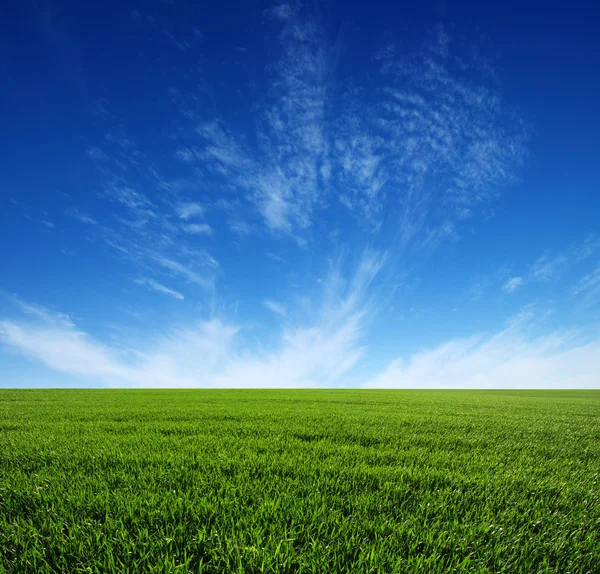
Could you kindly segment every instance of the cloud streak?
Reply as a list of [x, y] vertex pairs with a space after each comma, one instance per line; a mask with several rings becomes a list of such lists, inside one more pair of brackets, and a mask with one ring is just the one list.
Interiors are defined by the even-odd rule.
[[75, 219], [82, 223], [89, 225], [97, 225], [99, 221], [83, 213], [77, 208], [72, 208], [65, 211], [66, 215]]
[[595, 234], [590, 234], [582, 242], [572, 245], [561, 252], [553, 254], [551, 250], [547, 250], [530, 266], [529, 275], [535, 279], [547, 283], [560, 279], [567, 271], [576, 265], [586, 261], [600, 251], [600, 237]]
[[274, 313], [279, 315], [284, 318], [287, 316], [287, 312], [284, 306], [280, 303], [270, 300], [264, 300], [263, 305], [268, 309]]
[[456, 227], [515, 180], [527, 154], [528, 129], [517, 113], [504, 102], [488, 67], [477, 59], [452, 54], [452, 42], [442, 27], [435, 30], [434, 39], [426, 43], [420, 52], [404, 55], [391, 44], [381, 50], [371, 69], [374, 87], [339, 84], [334, 73], [339, 56], [339, 44], [330, 40], [318, 20], [306, 8], [284, 3], [266, 12], [267, 23], [278, 31], [276, 47], [279, 56], [266, 67], [267, 91], [255, 115], [257, 147], [248, 146], [246, 134], [238, 134], [222, 120], [204, 121], [196, 131], [201, 138], [183, 155], [204, 173], [223, 176], [246, 194], [245, 198], [261, 216], [266, 227], [273, 232], [296, 236], [310, 232], [323, 214], [344, 206], [355, 225], [378, 231], [385, 222], [397, 230], [396, 239], [402, 246], [416, 244], [429, 249], [456, 235]]
[[179, 300], [184, 300], [184, 296], [179, 292], [173, 289], [169, 288], [154, 280], [150, 278], [143, 278], [139, 279], [135, 279], [135, 283], [146, 287], [157, 292], [169, 295]]
[[[213, 286], [213, 279], [212, 275], [203, 274], [177, 261], [164, 257], [158, 256], [155, 260], [157, 264], [170, 272], [174, 276], [183, 278], [188, 282], [203, 287], [208, 288]], [[217, 263], [210, 259], [209, 258], [204, 264], [214, 268]]]
[[513, 277], [508, 279], [503, 286], [503, 290], [508, 293], [514, 293], [518, 288], [522, 286], [523, 282], [523, 277]]
[[210, 225], [204, 223], [198, 224], [200, 223], [194, 223], [192, 224], [186, 224], [182, 227], [187, 233], [197, 235], [202, 235], [209, 236], [213, 234], [213, 230]]
[[576, 389], [597, 388], [600, 384], [600, 339], [586, 340], [571, 332], [558, 331], [542, 336], [536, 336], [527, 329], [527, 319], [521, 315], [505, 328], [494, 334], [484, 334], [464, 339], [451, 340], [434, 348], [417, 353], [406, 360], [399, 358], [393, 361], [386, 370], [365, 385], [370, 388], [497, 388], [531, 389], [540, 388]]
[[532, 276], [536, 279], [544, 281], [549, 281], [555, 278], [564, 272], [568, 266], [569, 262], [566, 256], [561, 254], [554, 257], [548, 252], [538, 258], [532, 266], [531, 271]]
[[375, 223], [381, 222], [383, 214], [394, 213], [397, 222], [400, 245], [407, 245], [442, 229], [451, 230], [454, 223], [472, 216], [478, 206], [496, 195], [501, 187], [513, 182], [526, 154], [527, 131], [519, 117], [503, 103], [499, 93], [476, 62], [462, 60], [450, 52], [451, 42], [443, 29], [439, 27], [434, 41], [426, 44], [420, 53], [401, 55], [392, 43], [379, 53], [379, 79], [374, 90], [363, 89], [349, 95], [350, 106], [338, 122], [333, 148], [341, 160], [334, 167], [334, 177], [343, 182], [341, 199], [348, 208]]
[[180, 202], [175, 205], [175, 211], [178, 217], [186, 221], [192, 218], [198, 217], [202, 217], [204, 215], [204, 211], [203, 207], [199, 204], [194, 202]]
[[600, 301], [600, 263], [595, 269], [581, 278], [572, 288], [572, 294], [583, 297], [585, 303], [590, 306], [599, 301]]
[[[365, 348], [360, 342], [364, 335], [364, 310], [354, 305], [361, 282], [373, 280], [365, 276], [352, 282], [352, 286], [339, 300], [339, 306], [329, 307], [314, 326], [285, 329], [276, 350], [266, 353], [239, 349], [240, 328], [215, 319], [172, 330], [146, 351], [110, 348], [92, 339], [63, 316], [26, 304], [23, 309], [39, 321], [0, 321], [0, 338], [4, 344], [56, 371], [78, 375], [112, 386], [203, 387], [320, 387], [343, 385], [344, 377], [362, 358]], [[415, 354], [406, 360], [401, 358], [393, 360], [386, 370], [363, 385], [367, 388], [595, 388], [600, 384], [600, 342], [572, 331], [556, 331], [542, 336], [534, 334], [531, 313], [522, 313], [514, 318], [499, 332], [450, 341]]]
[[[67, 316], [51, 312], [39, 306], [15, 300], [25, 318], [0, 320], [0, 341], [7, 347], [56, 371], [74, 374], [109, 386], [208, 387], [306, 387], [335, 385], [363, 356], [365, 347], [362, 341], [371, 312], [366, 296], [384, 261], [383, 256], [366, 251], [349, 280], [342, 280], [340, 263], [332, 268], [326, 281], [320, 308], [316, 310], [310, 324], [286, 325], [277, 344], [269, 351], [251, 349], [243, 344], [240, 327], [215, 318], [168, 330], [167, 334], [148, 344], [146, 348], [111, 347], [98, 341], [79, 329]], [[144, 285], [161, 290], [162, 286], [150, 280], [144, 280]]]

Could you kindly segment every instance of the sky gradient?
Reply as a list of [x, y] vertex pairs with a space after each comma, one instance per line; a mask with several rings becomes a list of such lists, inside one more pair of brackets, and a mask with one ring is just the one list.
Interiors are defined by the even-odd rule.
[[0, 116], [2, 124], [0, 186], [0, 386], [288, 387], [483, 388], [600, 388], [600, 163], [598, 155], [600, 46], [590, 5], [433, 2], [412, 6], [381, 2], [245, 3], [220, 4], [174, 1], [80, 3], [32, 0], [8, 6], [0, 24]]

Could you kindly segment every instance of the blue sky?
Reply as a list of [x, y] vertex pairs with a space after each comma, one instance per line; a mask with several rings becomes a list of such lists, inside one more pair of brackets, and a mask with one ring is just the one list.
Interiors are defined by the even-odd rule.
[[347, 2], [217, 4], [181, 1], [76, 3], [50, 0], [11, 4], [0, 24], [1, 124], [0, 217], [0, 386], [321, 387], [600, 387], [600, 162], [598, 156], [600, 47], [591, 3], [425, 2], [416, 4]]

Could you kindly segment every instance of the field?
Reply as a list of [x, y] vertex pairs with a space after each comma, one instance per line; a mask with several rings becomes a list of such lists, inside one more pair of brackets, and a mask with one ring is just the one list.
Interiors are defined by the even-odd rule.
[[234, 572], [381, 572], [521, 572], [600, 573], [600, 392], [367, 391], [151, 390], [1, 390], [0, 395], [0, 572]]

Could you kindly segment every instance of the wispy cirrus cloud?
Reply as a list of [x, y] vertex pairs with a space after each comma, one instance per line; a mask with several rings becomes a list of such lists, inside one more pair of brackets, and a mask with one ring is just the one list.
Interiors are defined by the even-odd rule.
[[92, 217], [89, 216], [82, 212], [77, 208], [66, 209], [65, 213], [66, 215], [75, 219], [83, 223], [90, 225], [97, 225], [98, 221]]
[[70, 315], [52, 310], [38, 304], [26, 301], [14, 295], [9, 297], [9, 299], [25, 316], [32, 317], [44, 324], [50, 324], [69, 328], [74, 327], [74, 323]]
[[591, 305], [596, 302], [600, 301], [600, 264], [589, 273], [582, 277], [577, 282], [572, 288], [572, 294], [583, 297], [586, 304]]
[[[107, 151], [102, 161], [95, 161], [96, 169], [105, 177], [102, 187], [95, 197], [96, 201], [108, 202], [110, 209], [102, 208], [102, 223], [96, 218], [75, 205], [68, 207], [65, 212], [69, 216], [94, 227], [89, 236], [90, 241], [99, 241], [110, 247], [114, 255], [127, 261], [144, 274], [161, 275], [187, 283], [192, 283], [209, 289], [213, 288], [218, 264], [208, 251], [205, 243], [213, 233], [213, 228], [204, 221], [204, 208], [201, 203], [186, 196], [185, 192], [194, 187], [184, 178], [167, 179], [161, 174], [157, 165], [109, 111], [109, 104], [106, 100], [103, 105], [107, 129], [102, 145]], [[93, 159], [98, 160], [97, 153], [88, 154]], [[175, 293], [180, 294], [180, 289], [170, 289]], [[147, 285], [157, 292], [165, 292]]]
[[95, 161], [100, 162], [105, 162], [109, 160], [108, 156], [103, 150], [95, 146], [88, 149], [86, 153], [89, 158]]
[[270, 300], [263, 300], [263, 304], [266, 308], [274, 313], [279, 315], [285, 318], [287, 315], [287, 311], [284, 305], [278, 302]]
[[81, 376], [110, 386], [221, 387], [299, 387], [336, 385], [365, 353], [364, 337], [371, 310], [366, 295], [385, 259], [377, 253], [369, 252], [364, 254], [352, 275], [344, 280], [339, 264], [333, 267], [325, 283], [322, 300], [309, 325], [285, 325], [279, 342], [271, 351], [255, 350], [243, 346], [240, 327], [216, 318], [166, 330], [166, 334], [140, 348], [116, 347], [104, 344], [82, 331], [65, 316], [19, 300], [18, 304], [25, 317], [0, 320], [0, 340], [5, 346], [45, 365], [54, 370]]
[[588, 235], [582, 244], [574, 246], [572, 249], [572, 257], [577, 262], [581, 262], [600, 252], [600, 235], [592, 233]]
[[198, 235], [205, 235], [209, 236], [213, 234], [213, 230], [211, 226], [205, 223], [192, 223], [183, 225], [183, 229], [188, 233]]
[[197, 127], [196, 131], [205, 143], [205, 144], [197, 154], [199, 159], [204, 161], [205, 165], [224, 175], [229, 175], [230, 170], [238, 170], [248, 166], [249, 162], [246, 151], [238, 141], [240, 138], [227, 129], [217, 119], [204, 123]]
[[[214, 280], [214, 274], [204, 273], [190, 266], [185, 265], [180, 262], [166, 257], [159, 256], [155, 258], [156, 263], [173, 274], [174, 276], [182, 278], [191, 283], [204, 287], [212, 287]], [[201, 263], [202, 268], [214, 270], [219, 266], [211, 257], [207, 255]]]
[[513, 292], [522, 285], [522, 281], [519, 281], [520, 277], [514, 276], [510, 266], [506, 265], [502, 265], [490, 273], [477, 275], [466, 291], [468, 298], [475, 301], [480, 299], [491, 291], [501, 287], [503, 291], [509, 293]]
[[266, 66], [266, 92], [255, 114], [256, 133], [252, 134], [258, 145], [248, 146], [245, 134], [237, 133], [219, 118], [201, 122], [196, 129], [198, 143], [178, 150], [177, 155], [183, 162], [196, 164], [202, 172], [222, 176], [245, 192], [246, 201], [258, 211], [268, 229], [293, 235], [313, 224], [314, 209], [322, 204], [329, 172], [327, 152], [325, 108], [330, 77], [330, 50], [323, 28], [316, 20], [303, 18], [299, 5], [281, 4], [265, 12], [266, 20], [278, 30], [276, 46], [278, 57]]
[[[331, 38], [314, 10], [295, 2], [280, 2], [264, 12], [263, 24], [272, 40], [264, 75], [259, 81], [263, 88], [246, 112], [251, 121], [238, 124], [219, 116], [218, 107], [202, 105], [215, 99], [215, 88], [200, 80], [196, 93], [171, 85], [168, 98], [179, 108], [187, 123], [168, 140], [173, 155], [190, 174], [170, 181], [161, 175], [148, 154], [117, 120], [100, 146], [89, 147], [91, 157], [104, 153], [101, 170], [109, 176], [105, 195], [130, 210], [129, 224], [141, 234], [170, 238], [173, 244], [180, 239], [165, 211], [170, 210], [183, 219], [200, 216], [204, 206], [194, 199], [193, 189], [212, 194], [224, 189], [237, 200], [228, 207], [229, 230], [240, 236], [259, 230], [250, 213], [257, 213], [268, 230], [295, 238], [303, 245], [325, 213], [335, 211], [338, 219], [340, 203], [347, 208], [351, 227], [378, 231], [384, 223], [396, 231], [395, 242], [429, 250], [459, 236], [459, 221], [472, 216], [479, 207], [516, 179], [526, 154], [527, 128], [515, 110], [505, 103], [490, 63], [461, 52], [443, 28], [437, 27], [419, 51], [404, 54], [390, 42], [372, 57], [368, 83], [336, 76], [336, 67], [343, 51], [341, 38]], [[195, 222], [193, 227], [184, 225], [178, 229], [189, 236], [209, 237], [208, 224]], [[146, 180], [149, 186], [132, 185], [132, 175]], [[180, 198], [182, 186], [190, 190], [190, 199]], [[103, 102], [106, 118], [108, 103]]]
[[[477, 62], [463, 59], [451, 53], [452, 43], [443, 28], [437, 28], [432, 41], [426, 43], [421, 52], [410, 55], [400, 54], [392, 43], [378, 54], [380, 81], [373, 90], [361, 89], [360, 98], [348, 97], [357, 102], [341, 118], [334, 147], [342, 159], [333, 173], [344, 182], [342, 199], [348, 207], [376, 222], [392, 210], [397, 220], [401, 244], [408, 244], [419, 236], [472, 216], [477, 206], [493, 197], [501, 187], [513, 182], [526, 155], [527, 129], [518, 116], [503, 102], [498, 89]], [[358, 109], [370, 110], [359, 114]]]
[[550, 252], [546, 252], [535, 261], [531, 268], [531, 274], [533, 278], [545, 281], [549, 281], [557, 277], [564, 272], [569, 264], [568, 258], [563, 254], [552, 256]]
[[[515, 182], [527, 154], [528, 128], [515, 110], [505, 103], [489, 62], [464, 54], [454, 54], [452, 40], [441, 26], [419, 52], [405, 55], [390, 43], [372, 61], [371, 84], [362, 86], [336, 79], [335, 67], [341, 53], [338, 39], [330, 39], [318, 19], [306, 7], [284, 2], [265, 12], [266, 23], [277, 30], [277, 57], [265, 67], [266, 92], [254, 112], [256, 134], [238, 133], [221, 118], [202, 122], [196, 129], [197, 140], [178, 155], [206, 174], [219, 174], [244, 193], [245, 200], [259, 213], [268, 230], [295, 236], [311, 230], [323, 214], [345, 205], [354, 225], [377, 231], [385, 223], [397, 230], [396, 239], [403, 247], [413, 244], [429, 250], [456, 236], [459, 222], [472, 216], [505, 186]], [[248, 144], [249, 138], [256, 141], [255, 147]]]
[[135, 280], [135, 283], [139, 284], [157, 292], [166, 294], [171, 296], [179, 300], [184, 300], [184, 296], [179, 292], [173, 289], [169, 288], [162, 284], [150, 278], [141, 278]]
[[[146, 349], [126, 349], [104, 345], [78, 329], [71, 320], [35, 305], [22, 304], [28, 319], [0, 321], [0, 340], [6, 346], [44, 364], [53, 370], [82, 376], [110, 386], [207, 387], [293, 387], [334, 386], [344, 382], [344, 376], [364, 357], [365, 313], [364, 300], [359, 293], [365, 293], [374, 277], [374, 267], [365, 265], [341, 292], [334, 278], [328, 285], [334, 292], [338, 305], [325, 305], [318, 321], [310, 326], [284, 329], [280, 342], [271, 352], [253, 351], [240, 345], [241, 328], [217, 319], [209, 320], [170, 330]], [[485, 333], [468, 338], [451, 340], [408, 357], [394, 359], [385, 370], [361, 386], [373, 388], [596, 388], [600, 382], [598, 371], [600, 341], [581, 332], [565, 330], [536, 334], [536, 311], [530, 308], [509, 320], [504, 328], [495, 333]]]
[[513, 277], [509, 279], [505, 282], [503, 286], [503, 290], [508, 293], [514, 293], [518, 288], [522, 286], [523, 282], [523, 277]]
[[560, 279], [568, 270], [581, 263], [591, 258], [595, 255], [600, 252], [600, 236], [594, 234], [590, 234], [582, 241], [571, 245], [557, 253], [547, 249], [529, 268], [529, 274], [531, 278], [548, 283]]
[[175, 212], [179, 218], [187, 221], [192, 218], [198, 217], [202, 217], [204, 214], [204, 209], [199, 203], [195, 202], [178, 202], [175, 206]]
[[483, 334], [464, 339], [451, 340], [433, 348], [417, 353], [407, 359], [397, 358], [384, 371], [363, 386], [374, 388], [561, 388], [567, 389], [596, 388], [600, 384], [599, 365], [600, 339], [586, 337], [573, 331], [556, 331], [543, 335], [537, 335], [531, 330], [533, 318], [529, 311], [516, 316], [505, 328], [496, 333]]
[[121, 185], [117, 182], [113, 180], [106, 188], [107, 196], [111, 199], [118, 202], [128, 209], [131, 214], [135, 216], [135, 221], [147, 221], [148, 219], [156, 217], [156, 206], [146, 194], [127, 185]]
[[266, 13], [282, 27], [279, 36], [279, 58], [267, 69], [269, 84], [267, 100], [261, 117], [259, 135], [266, 161], [264, 168], [256, 177], [254, 199], [267, 224], [275, 230], [291, 231], [296, 227], [303, 229], [312, 224], [313, 211], [322, 201], [327, 189], [329, 171], [326, 106], [332, 81], [331, 74], [332, 49], [329, 45], [323, 28], [316, 20], [303, 18], [299, 5], [281, 4]]
[[[500, 267], [493, 273], [478, 276], [467, 291], [472, 299], [479, 299], [492, 287], [496, 287], [500, 284], [503, 291], [507, 293], [513, 293], [527, 284], [530, 285], [535, 284], [537, 288], [550, 287], [588, 260], [593, 258], [596, 253], [600, 252], [600, 238], [594, 233], [556, 253], [546, 249], [532, 264], [523, 266], [520, 274], [514, 274], [513, 265], [504, 265]], [[572, 286], [573, 293], [579, 290], [577, 286]]]
[[11, 321], [1, 321], [0, 326], [0, 341], [11, 348], [17, 350], [24, 355], [41, 363], [52, 370], [77, 375], [97, 381], [108, 381], [112, 380], [118, 383], [128, 382], [134, 380], [135, 372], [129, 369], [119, 362], [112, 350], [92, 339], [85, 333], [78, 330], [74, 327], [19, 323]]
[[175, 153], [175, 157], [181, 161], [188, 164], [194, 163], [198, 158], [198, 154], [193, 149], [187, 148], [178, 148]]

